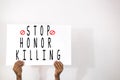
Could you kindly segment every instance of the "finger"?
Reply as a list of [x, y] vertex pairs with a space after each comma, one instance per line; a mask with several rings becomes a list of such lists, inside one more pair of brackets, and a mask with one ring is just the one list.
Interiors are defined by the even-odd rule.
[[21, 68], [22, 70], [23, 62], [19, 62], [15, 64], [13, 68], [14, 71]]
[[18, 66], [23, 66], [24, 64], [24, 62], [19, 60], [20, 61], [18, 61], [14, 64]]
[[23, 66], [24, 64], [24, 62], [22, 61], [18, 61], [18, 63], [16, 63], [20, 66]]
[[13, 69], [15, 72], [19, 72], [19, 70], [23, 69], [19, 66], [18, 66]]
[[61, 69], [61, 66], [58, 60], [57, 63], [56, 63], [59, 70]]
[[22, 73], [22, 68], [17, 68], [14, 72], [18, 75]]
[[18, 67], [18, 63], [14, 63], [16, 64], [14, 65], [13, 70], [16, 70]]
[[17, 64], [18, 64], [22, 61], [19, 60], [14, 63]]
[[16, 71], [18, 69], [22, 68], [22, 66], [17, 65], [13, 67], [13, 70]]
[[59, 61], [61, 67], [63, 70], [63, 65], [61, 61]]
[[55, 61], [54, 65], [57, 70], [58, 68], [57, 61]]
[[18, 68], [17, 71], [22, 72], [22, 68]]
[[19, 66], [23, 66], [24, 64], [23, 60], [22, 62], [21, 60]]

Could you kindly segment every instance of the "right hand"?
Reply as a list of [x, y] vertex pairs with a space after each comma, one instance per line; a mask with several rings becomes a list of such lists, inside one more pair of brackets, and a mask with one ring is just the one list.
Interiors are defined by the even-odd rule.
[[59, 77], [61, 73], [63, 70], [63, 66], [62, 62], [58, 61], [56, 61], [54, 62], [55, 72], [55, 77]]

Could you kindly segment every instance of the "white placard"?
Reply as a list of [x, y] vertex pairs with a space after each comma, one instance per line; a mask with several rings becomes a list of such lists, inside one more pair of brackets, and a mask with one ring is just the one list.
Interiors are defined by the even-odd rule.
[[53, 65], [54, 61], [59, 60], [65, 65], [71, 65], [71, 26], [63, 25], [50, 25], [32, 24], [8, 24], [7, 27], [7, 49], [6, 64], [8, 65], [12, 65], [18, 60], [22, 60], [24, 61], [26, 65]]

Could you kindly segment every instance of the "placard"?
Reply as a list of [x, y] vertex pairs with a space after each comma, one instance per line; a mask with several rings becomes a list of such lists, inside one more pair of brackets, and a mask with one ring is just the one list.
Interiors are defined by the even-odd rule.
[[25, 65], [53, 65], [54, 61], [59, 60], [65, 65], [71, 65], [71, 26], [65, 25], [52, 25], [34, 24], [8, 24], [7, 27], [7, 49], [6, 64], [9, 65], [13, 65], [17, 60], [21, 60], [25, 62]]

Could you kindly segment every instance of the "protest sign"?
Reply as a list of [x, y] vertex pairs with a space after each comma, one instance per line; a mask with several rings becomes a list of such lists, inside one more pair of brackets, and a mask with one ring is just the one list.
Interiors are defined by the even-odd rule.
[[50, 25], [32, 24], [8, 24], [7, 27], [7, 49], [6, 64], [8, 65], [12, 65], [18, 60], [22, 60], [24, 61], [26, 65], [53, 65], [54, 61], [59, 60], [65, 65], [71, 65], [71, 27], [66, 25]]

